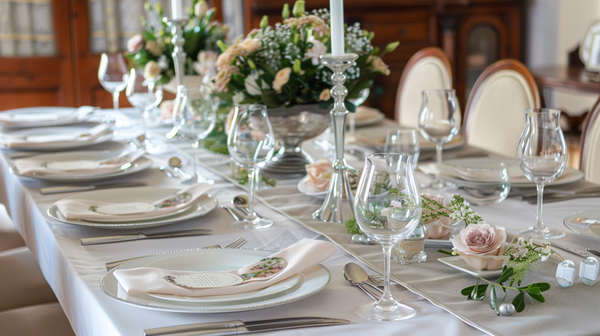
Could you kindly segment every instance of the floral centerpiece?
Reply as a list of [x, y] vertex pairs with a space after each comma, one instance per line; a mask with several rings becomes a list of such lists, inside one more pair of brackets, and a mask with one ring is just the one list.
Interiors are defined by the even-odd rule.
[[[158, 25], [150, 25], [144, 16], [140, 17], [144, 28], [143, 32], [132, 37], [128, 40], [126, 57], [132, 61], [134, 65], [144, 68], [144, 77], [154, 79], [163, 84], [167, 84], [175, 75], [174, 64], [172, 56], [173, 48], [171, 40], [173, 35], [172, 30], [168, 25], [168, 18], [164, 16], [162, 5], [158, 3], [153, 6], [149, 3], [145, 3], [145, 8], [157, 21]], [[193, 10], [189, 10], [190, 20], [184, 31], [183, 36], [185, 40], [183, 48], [187, 58], [184, 67], [186, 75], [204, 75], [209, 66], [214, 65], [220, 52], [218, 41], [226, 40], [228, 31], [227, 26], [212, 20], [215, 13], [214, 7], [209, 9], [205, 0], [192, 0]]]
[[[304, 1], [298, 0], [294, 5], [291, 18], [288, 4], [284, 5], [282, 16], [284, 20], [273, 27], [268, 25], [268, 16], [263, 17], [259, 29], [252, 30], [244, 39], [240, 39], [233, 45], [228, 47], [221, 43], [222, 53], [217, 60], [218, 73], [216, 80], [217, 96], [226, 101], [243, 104], [260, 103], [272, 108], [284, 106], [289, 107], [300, 104], [318, 104], [323, 109], [329, 109], [333, 104], [333, 99], [330, 94], [332, 71], [320, 63], [320, 56], [331, 51], [331, 38], [328, 24], [329, 14], [328, 9], [321, 9], [305, 12]], [[383, 52], [370, 44], [374, 34], [361, 29], [360, 24], [356, 23], [345, 28], [345, 47], [347, 52], [359, 54], [356, 63], [346, 71], [347, 79], [345, 85], [348, 90], [347, 100], [359, 97], [361, 90], [370, 88], [378, 75], [389, 75], [389, 69], [380, 57], [394, 50], [399, 42], [389, 43]], [[354, 113], [355, 106], [346, 101], [348, 109]]]
[[426, 229], [426, 239], [448, 239], [454, 229], [454, 225], [462, 220], [466, 225], [475, 224], [483, 219], [472, 210], [462, 196], [454, 194], [449, 202], [441, 195], [430, 196], [428, 195], [422, 195], [422, 204], [423, 210], [421, 220]]

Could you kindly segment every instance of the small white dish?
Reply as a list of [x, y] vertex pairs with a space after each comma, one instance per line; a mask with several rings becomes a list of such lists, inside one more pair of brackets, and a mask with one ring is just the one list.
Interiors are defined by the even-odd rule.
[[64, 107], [37, 107], [13, 109], [4, 111], [0, 117], [0, 125], [4, 128], [20, 128], [43, 127], [69, 125], [83, 122], [89, 119], [97, 108], [89, 106], [84, 106], [80, 108]]
[[328, 190], [326, 190], [322, 191], [317, 189], [308, 176], [307, 174], [298, 184], [298, 190], [302, 193], [308, 196], [314, 197], [319, 199], [323, 199], [327, 196]]
[[453, 268], [461, 271], [475, 277], [481, 277], [485, 279], [491, 279], [500, 277], [502, 273], [502, 269], [496, 270], [483, 270], [479, 271], [474, 269], [467, 265], [467, 264], [461, 256], [453, 256], [451, 257], [438, 258], [438, 262], [439, 261]]
[[591, 224], [587, 225], [578, 224], [573, 222], [576, 218], [584, 218], [593, 220], [600, 221], [600, 209], [596, 209], [594, 210], [580, 211], [566, 217], [563, 221], [564, 225], [569, 229], [575, 234], [583, 237], [592, 239], [596, 240], [600, 240], [600, 224], [596, 223]]

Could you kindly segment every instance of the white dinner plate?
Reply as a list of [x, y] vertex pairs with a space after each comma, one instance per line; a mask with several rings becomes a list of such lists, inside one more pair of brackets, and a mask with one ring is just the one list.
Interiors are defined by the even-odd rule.
[[[355, 127], [359, 127], [373, 125], [378, 123], [385, 119], [385, 115], [378, 110], [370, 108], [362, 108], [358, 107], [355, 113], [359, 113], [360, 117], [355, 119]], [[357, 110], [360, 109], [360, 111]]]
[[328, 190], [321, 191], [317, 189], [316, 188], [314, 184], [307, 175], [306, 176], [302, 178], [298, 184], [298, 190], [302, 193], [308, 196], [311, 196], [320, 199], [325, 199], [327, 195], [328, 191]]
[[[82, 134], [102, 123], [92, 122], [87, 122], [69, 126], [48, 127], [25, 129], [7, 132], [3, 133], [7, 135], [26, 138], [32, 136], [48, 136], [74, 134]], [[109, 141], [113, 138], [114, 134], [111, 130], [95, 138], [88, 140], [83, 140], [61, 141], [60, 144], [49, 142], [31, 142], [30, 145], [24, 146], [20, 146], [17, 148], [10, 148], [16, 150], [28, 150], [51, 151], [71, 149], [84, 147], [102, 143]], [[0, 142], [0, 147], [6, 148], [4, 144]]]
[[578, 212], [566, 217], [563, 221], [564, 225], [568, 228], [575, 234], [586, 238], [590, 238], [596, 240], [600, 240], [600, 223], [592, 224], [588, 226], [574, 223], [571, 222], [578, 217], [600, 221], [600, 208], [595, 210], [591, 210], [583, 211]]
[[322, 290], [330, 282], [330, 272], [323, 265], [317, 265], [299, 274], [299, 281], [290, 288], [267, 296], [248, 298], [248, 293], [229, 295], [226, 301], [219, 300], [202, 302], [196, 302], [167, 300], [146, 294], [128, 294], [119, 284], [113, 273], [118, 269], [130, 269], [140, 267], [156, 267], [165, 269], [189, 271], [222, 271], [236, 269], [246, 266], [272, 254], [272, 251], [245, 249], [197, 249], [171, 252], [140, 258], [124, 264], [110, 271], [101, 279], [100, 284], [102, 291], [110, 297], [121, 302], [132, 305], [155, 310], [173, 312], [204, 313], [232, 312], [261, 309], [285, 304], [306, 298]]
[[[54, 182], [78, 182], [95, 181], [124, 176], [137, 173], [151, 167], [152, 160], [142, 156], [137, 160], [133, 162], [130, 168], [123, 170], [116, 166], [113, 171], [106, 172], [102, 174], [94, 173], [95, 169], [85, 173], [81, 172], [72, 172], [66, 171], [60, 174], [56, 174], [46, 175], [42, 174], [28, 175], [21, 175], [14, 164], [11, 168], [11, 172], [17, 176], [37, 179]], [[52, 154], [39, 155], [31, 158], [42, 160], [49, 162], [59, 162], [79, 160], [85, 160], [98, 161], [107, 159], [118, 156], [121, 152], [107, 151], [78, 151], [76, 152], [63, 152]]]
[[[206, 214], [218, 206], [218, 202], [208, 194], [200, 197], [187, 208], [167, 215], [161, 215], [154, 218], [127, 222], [123, 221], [113, 222], [107, 221], [99, 222], [65, 218], [63, 214], [59, 211], [55, 204], [48, 209], [48, 215], [52, 218], [63, 223], [84, 226], [111, 229], [120, 229], [147, 228], [167, 225], [195, 218]], [[129, 202], [153, 202], [177, 193], [181, 189], [169, 188], [142, 187], [138, 188], [123, 188], [106, 190], [92, 191], [69, 197], [62, 199], [80, 199], [104, 202], [124, 203]]]
[[97, 108], [89, 106], [82, 108], [76, 116], [75, 114], [80, 108], [66, 107], [37, 107], [13, 109], [4, 111], [0, 117], [0, 126], [7, 128], [18, 128], [41, 127], [68, 125], [79, 123], [88, 120]]
[[[455, 165], [470, 168], [479, 168], [493, 164], [498, 164], [503, 163], [507, 165], [510, 175], [521, 174], [520, 181], [511, 180], [510, 184], [514, 187], [535, 187], [535, 183], [527, 180], [522, 174], [516, 159], [486, 157], [484, 158], [470, 158], [450, 160], [442, 162], [447, 165]], [[579, 170], [570, 167], [566, 167], [563, 173], [556, 180], [546, 185], [562, 185], [576, 182], [584, 178], [584, 173]], [[451, 176], [449, 180], [454, 180]], [[443, 178], [447, 179], [444, 175]]]
[[479, 271], [474, 269], [467, 265], [467, 264], [461, 256], [453, 256], [451, 257], [438, 258], [438, 262], [439, 261], [453, 268], [461, 271], [475, 277], [481, 277], [487, 279], [499, 278], [502, 273], [502, 269], [494, 270], [483, 270]]

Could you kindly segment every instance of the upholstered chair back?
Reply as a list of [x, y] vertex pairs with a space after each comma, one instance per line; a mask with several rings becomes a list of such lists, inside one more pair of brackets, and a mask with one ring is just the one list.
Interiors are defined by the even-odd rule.
[[581, 140], [580, 153], [580, 168], [585, 174], [585, 179], [591, 182], [600, 183], [600, 97], [590, 111], [584, 123]]

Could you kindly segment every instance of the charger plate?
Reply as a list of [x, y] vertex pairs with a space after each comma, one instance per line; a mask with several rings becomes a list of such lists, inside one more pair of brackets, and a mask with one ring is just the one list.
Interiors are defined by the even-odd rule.
[[592, 224], [587, 227], [572, 223], [573, 220], [579, 217], [588, 219], [592, 219], [600, 221], [600, 209], [595, 209], [597, 210], [580, 211], [566, 217], [563, 221], [564, 225], [569, 229], [575, 234], [583, 237], [592, 239], [596, 240], [600, 240], [600, 224]]
[[[273, 251], [246, 249], [197, 249], [177, 251], [154, 255], [130, 261], [108, 272], [100, 281], [100, 286], [103, 292], [111, 298], [124, 303], [148, 309], [171, 312], [203, 313], [232, 312], [262, 309], [285, 304], [306, 298], [319, 292], [329, 283], [331, 276], [329, 270], [322, 265], [317, 265], [298, 274], [299, 280], [289, 288], [282, 287], [272, 291], [271, 295], [262, 295], [257, 292], [251, 293], [244, 293], [227, 296], [220, 301], [217, 296], [200, 303], [201, 300], [186, 300], [183, 296], [178, 300], [160, 298], [155, 294], [128, 294], [119, 284], [113, 273], [118, 269], [128, 269], [140, 267], [156, 267], [166, 269], [190, 271], [220, 271], [237, 269], [258, 261], [272, 254]], [[279, 286], [276, 284], [270, 287]]]

